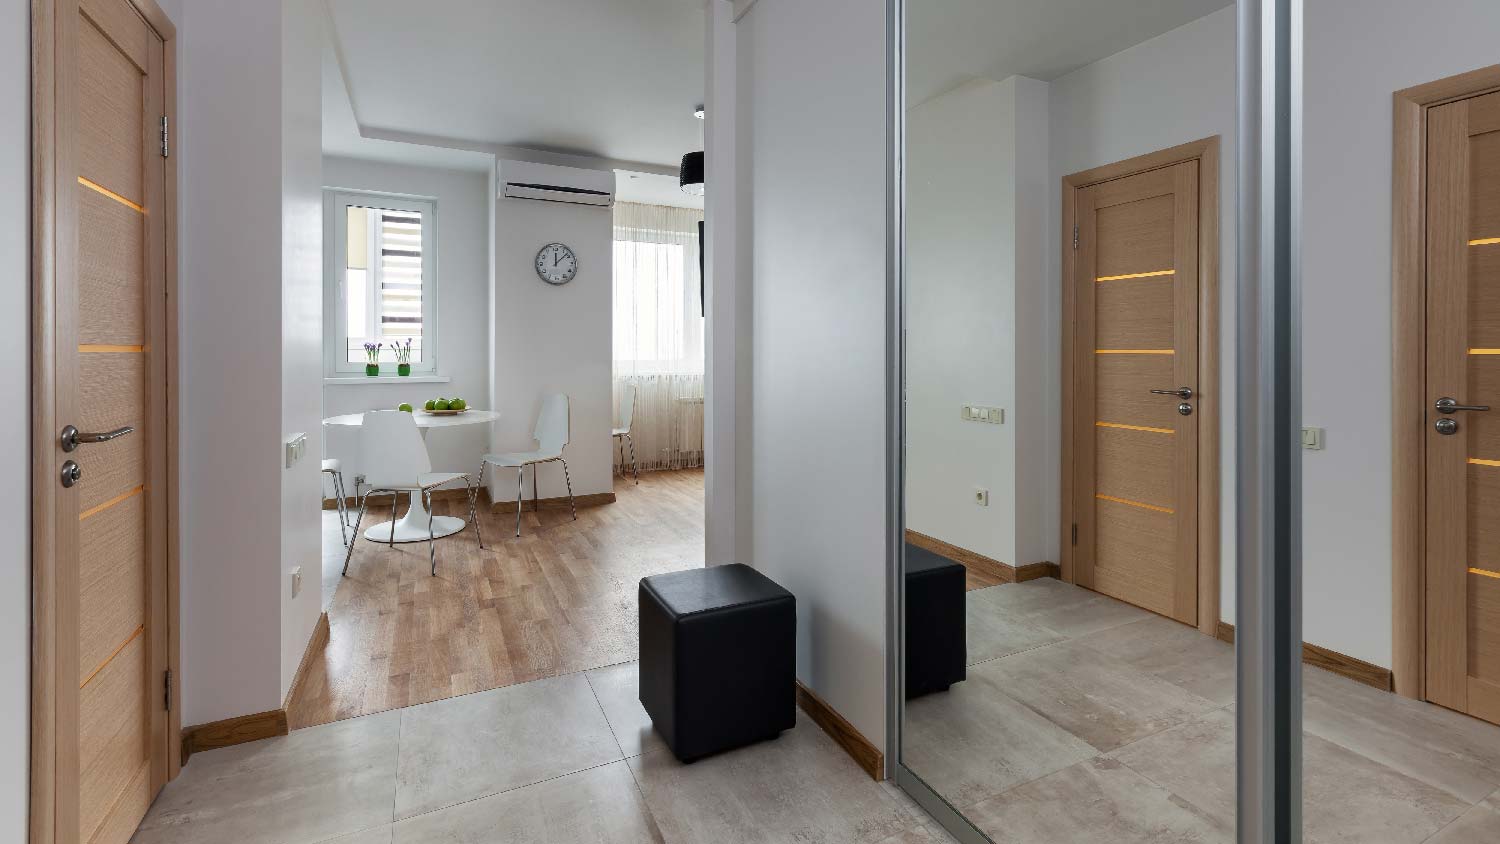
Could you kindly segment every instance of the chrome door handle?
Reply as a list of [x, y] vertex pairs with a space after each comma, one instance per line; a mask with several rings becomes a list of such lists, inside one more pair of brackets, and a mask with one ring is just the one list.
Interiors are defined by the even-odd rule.
[[1434, 407], [1437, 412], [1445, 414], [1450, 414], [1461, 411], [1485, 412], [1490, 410], [1490, 406], [1470, 405], [1461, 405], [1454, 399], [1450, 397], [1443, 397], [1436, 401]]
[[1148, 392], [1159, 395], [1175, 396], [1184, 401], [1192, 399], [1194, 395], [1194, 391], [1189, 387], [1182, 387], [1174, 389], [1153, 389]]
[[112, 431], [99, 433], [88, 433], [80, 432], [74, 425], [67, 425], [62, 430], [60, 436], [61, 449], [65, 452], [73, 452], [80, 444], [90, 444], [107, 442], [124, 436], [133, 433], [135, 429], [129, 426], [121, 427]]

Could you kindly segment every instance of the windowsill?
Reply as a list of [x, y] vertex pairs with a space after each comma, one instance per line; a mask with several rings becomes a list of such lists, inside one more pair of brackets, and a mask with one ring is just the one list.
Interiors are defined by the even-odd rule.
[[439, 375], [413, 375], [409, 376], [387, 375], [373, 376], [349, 375], [347, 376], [325, 377], [324, 382], [325, 386], [387, 385], [394, 384], [427, 383], [451, 383], [451, 377]]

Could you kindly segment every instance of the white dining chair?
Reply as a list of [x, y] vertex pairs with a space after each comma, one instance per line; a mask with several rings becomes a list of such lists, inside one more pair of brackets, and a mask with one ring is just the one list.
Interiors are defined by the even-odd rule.
[[337, 459], [330, 458], [321, 460], [321, 473], [330, 476], [336, 497], [336, 507], [340, 521], [342, 542], [347, 546], [351, 543], [348, 535], [349, 519], [346, 501], [346, 495], [341, 467], [341, 462]]
[[633, 384], [627, 384], [621, 397], [620, 412], [620, 427], [614, 428], [612, 436], [619, 449], [621, 460], [621, 476], [624, 476], [625, 443], [629, 443], [630, 458], [636, 484], [639, 484], [639, 471], [636, 459], [631, 432], [633, 417], [633, 411], [637, 393], [637, 387]]
[[483, 485], [484, 470], [487, 465], [518, 470], [516, 537], [521, 536], [521, 518], [526, 466], [532, 467], [534, 509], [539, 509], [537, 483], [537, 466], [550, 462], [562, 462], [570, 505], [574, 521], [577, 516], [566, 459], [563, 454], [570, 438], [570, 402], [566, 394], [552, 394], [544, 397], [533, 432], [533, 437], [538, 446], [535, 451], [484, 455], [479, 471], [479, 486]]
[[392, 499], [391, 539], [389, 545], [394, 546], [398, 504], [402, 495], [415, 493], [421, 495], [429, 516], [429, 553], [432, 576], [436, 574], [435, 541], [432, 530], [431, 492], [444, 485], [462, 479], [468, 487], [470, 517], [480, 549], [484, 548], [477, 517], [478, 487], [468, 473], [456, 472], [433, 473], [427, 450], [412, 414], [398, 409], [366, 412], [360, 427], [360, 456], [368, 489], [359, 499], [359, 507], [343, 570], [346, 574], [369, 498], [373, 495], [390, 495]]

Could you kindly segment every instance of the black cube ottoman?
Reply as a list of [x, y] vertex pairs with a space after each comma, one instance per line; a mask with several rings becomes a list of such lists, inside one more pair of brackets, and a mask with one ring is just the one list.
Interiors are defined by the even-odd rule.
[[906, 663], [905, 694], [908, 699], [943, 690], [966, 677], [965, 589], [966, 571], [962, 565], [923, 548], [907, 543], [905, 566], [905, 657]]
[[753, 568], [735, 563], [642, 578], [639, 585], [639, 698], [658, 732], [678, 759], [685, 762], [775, 736], [796, 724], [795, 660], [796, 620], [794, 596]]

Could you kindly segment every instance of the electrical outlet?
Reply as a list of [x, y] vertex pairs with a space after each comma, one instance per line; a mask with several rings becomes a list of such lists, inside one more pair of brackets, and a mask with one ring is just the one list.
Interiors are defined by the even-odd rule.
[[1323, 450], [1325, 447], [1325, 429], [1320, 427], [1302, 427], [1301, 434], [1302, 447], [1307, 450]]
[[294, 599], [299, 595], [302, 584], [302, 567], [293, 567], [290, 572], [291, 586], [291, 595]]
[[974, 497], [975, 503], [981, 507], [989, 507], [989, 490], [982, 488], [975, 488]]
[[307, 437], [305, 433], [298, 433], [290, 436], [284, 441], [285, 457], [285, 468], [290, 469], [306, 455]]

